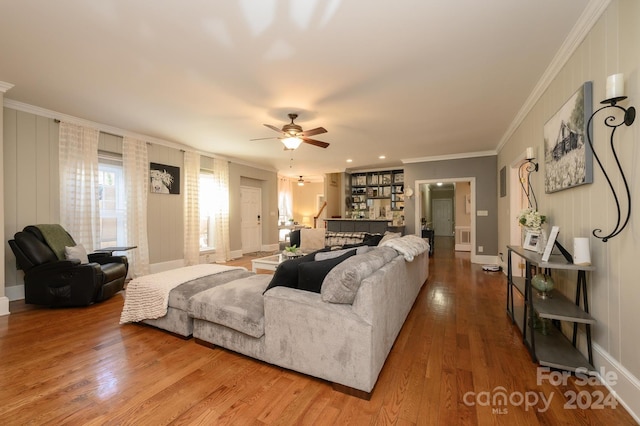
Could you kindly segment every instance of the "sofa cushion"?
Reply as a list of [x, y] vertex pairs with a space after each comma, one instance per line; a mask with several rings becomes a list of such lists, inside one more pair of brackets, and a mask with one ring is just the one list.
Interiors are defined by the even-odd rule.
[[298, 289], [303, 290], [320, 293], [323, 281], [325, 277], [334, 267], [350, 257], [356, 255], [356, 249], [351, 249], [336, 257], [334, 257], [324, 260], [317, 260], [313, 262], [306, 262], [298, 264]]
[[293, 288], [297, 288], [298, 284], [298, 266], [300, 263], [313, 261], [317, 252], [313, 252], [304, 256], [297, 258], [284, 261], [279, 264], [269, 284], [265, 290], [265, 292], [274, 287], [281, 286]]
[[390, 261], [399, 255], [395, 250], [389, 247], [379, 247], [360, 255], [352, 256], [332, 269], [326, 276], [322, 284], [321, 290], [322, 300], [326, 302], [345, 304], [352, 304], [356, 294], [360, 286], [361, 281]]
[[264, 304], [262, 294], [269, 282], [270, 275], [258, 274], [230, 282], [204, 291], [192, 297], [189, 303], [189, 314], [195, 318], [219, 324], [253, 337], [258, 338], [264, 335]]

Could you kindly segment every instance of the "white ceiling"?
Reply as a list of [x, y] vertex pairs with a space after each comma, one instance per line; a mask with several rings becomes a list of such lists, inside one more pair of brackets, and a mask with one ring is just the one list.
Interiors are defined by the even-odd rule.
[[[347, 168], [374, 168], [401, 164], [401, 160], [437, 156], [451, 156], [495, 151], [509, 127], [583, 12], [591, 0], [397, 0], [391, 1], [345, 0], [182, 1], [126, 0], [0, 0], [0, 81], [16, 85], [6, 93], [5, 98], [111, 126], [272, 168], [292, 177], [318, 175]], [[285, 125], [289, 111], [301, 115], [296, 122], [306, 129], [322, 126], [329, 132], [314, 138], [331, 143], [327, 150], [304, 144], [296, 151], [286, 153], [278, 140], [248, 141], [278, 135], [261, 124]]]

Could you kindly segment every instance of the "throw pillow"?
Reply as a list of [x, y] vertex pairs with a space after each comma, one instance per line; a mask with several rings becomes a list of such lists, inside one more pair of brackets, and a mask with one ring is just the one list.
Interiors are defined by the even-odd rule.
[[318, 261], [302, 263], [298, 265], [298, 289], [303, 290], [320, 293], [323, 281], [326, 275], [336, 266], [348, 258], [356, 254], [356, 250], [352, 249], [337, 257]]
[[363, 242], [365, 245], [372, 246], [377, 246], [383, 237], [383, 235], [378, 233], [379, 234], [374, 234], [366, 233]]
[[379, 246], [382, 242], [395, 238], [399, 238], [401, 237], [401, 233], [397, 233], [386, 231], [384, 235], [381, 239], [378, 244]]
[[297, 258], [284, 261], [278, 265], [273, 277], [263, 294], [267, 292], [270, 289], [277, 286], [283, 286], [293, 288], [297, 288], [298, 284], [298, 265], [305, 262], [309, 262], [314, 260], [316, 252]]
[[79, 244], [75, 246], [65, 246], [65, 259], [75, 259], [79, 260], [83, 264], [89, 263], [87, 252], [82, 244]]

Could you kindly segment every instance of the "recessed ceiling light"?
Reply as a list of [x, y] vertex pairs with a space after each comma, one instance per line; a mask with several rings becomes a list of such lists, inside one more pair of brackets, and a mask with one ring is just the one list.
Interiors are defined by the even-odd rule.
[[348, 163], [350, 163], [354, 160], [350, 159], [347, 159], [346, 162]]
[[379, 159], [384, 159], [387, 157], [385, 155], [381, 155], [380, 154]]
[[441, 186], [444, 184], [441, 182], [437, 182], [437, 186]]

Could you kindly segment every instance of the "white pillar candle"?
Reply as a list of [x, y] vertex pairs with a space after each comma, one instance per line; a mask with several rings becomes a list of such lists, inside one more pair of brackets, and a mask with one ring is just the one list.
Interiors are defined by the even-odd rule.
[[531, 159], [535, 158], [534, 148], [532, 147], [527, 147], [526, 152], [526, 159]]
[[611, 99], [616, 97], [620, 97], [624, 96], [624, 76], [621, 72], [617, 74], [611, 75], [607, 78], [606, 85], [606, 99]]
[[589, 242], [589, 238], [579, 237], [581, 238], [574, 238], [574, 264], [579, 265], [586, 266], [591, 265], [590, 251]]

